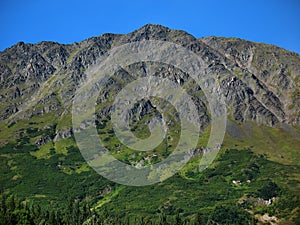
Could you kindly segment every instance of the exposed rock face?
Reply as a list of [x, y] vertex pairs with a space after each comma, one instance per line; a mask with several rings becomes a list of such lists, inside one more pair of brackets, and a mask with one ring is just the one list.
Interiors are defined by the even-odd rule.
[[73, 133], [73, 131], [70, 127], [70, 129], [66, 129], [58, 131], [55, 137], [54, 138], [54, 142], [57, 142], [63, 139], [65, 139], [71, 137]]
[[239, 39], [229, 38], [224, 38], [209, 37], [207, 38], [199, 39], [229, 59], [235, 62], [241, 70], [233, 70], [236, 76], [244, 82], [253, 92], [257, 100], [275, 116], [278, 121], [294, 124], [299, 126], [299, 92], [300, 82], [299, 78], [300, 74], [300, 59], [298, 54], [293, 52], [288, 51], [275, 46], [259, 43], [255, 43]]
[[[238, 39], [211, 37], [197, 39], [183, 31], [172, 30], [159, 25], [147, 25], [138, 30], [126, 35], [104, 34], [98, 37], [93, 37], [79, 43], [65, 45], [52, 42], [42, 42], [34, 45], [21, 42], [0, 53], [0, 120], [15, 121], [22, 119], [28, 119], [37, 115], [42, 116], [54, 112], [56, 117], [63, 117], [66, 113], [70, 113], [70, 109], [75, 92], [81, 80], [86, 78], [85, 70], [96, 62], [99, 57], [105, 57], [110, 49], [125, 43], [144, 40], [158, 40], [172, 42], [183, 46], [197, 54], [209, 65], [205, 72], [214, 74], [226, 99], [231, 118], [239, 122], [250, 120], [271, 126], [281, 122], [300, 126], [300, 55], [271, 45], [256, 43]], [[104, 102], [116, 96], [117, 92], [122, 89], [122, 83], [128, 83], [142, 76], [147, 76], [149, 70], [157, 71], [158, 76], [165, 77], [178, 83], [192, 95], [201, 119], [201, 126], [205, 127], [209, 122], [209, 113], [207, 109], [207, 100], [201, 94], [201, 89], [196, 85], [188, 85], [193, 81], [188, 75], [176, 68], [165, 65], [160, 65], [149, 62], [132, 64], [123, 70], [118, 71], [114, 76], [118, 79], [110, 79], [106, 85], [106, 89], [102, 90], [98, 99], [98, 103]], [[139, 106], [141, 117], [154, 109], [153, 102], [145, 102]], [[72, 136], [72, 131], [69, 126], [66, 130], [58, 130], [55, 141]], [[111, 109], [109, 104], [104, 105], [97, 111], [97, 115], [109, 115]], [[224, 79], [223, 74], [231, 74]], [[41, 140], [40, 144], [48, 140]]]
[[51, 137], [47, 136], [46, 137], [42, 137], [38, 139], [35, 143], [37, 146], [40, 146], [45, 144], [50, 141], [51, 141]]

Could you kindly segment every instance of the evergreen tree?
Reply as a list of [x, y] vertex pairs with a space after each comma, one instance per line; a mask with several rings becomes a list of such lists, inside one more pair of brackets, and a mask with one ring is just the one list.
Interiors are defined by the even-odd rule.
[[5, 215], [7, 210], [6, 200], [6, 196], [3, 192], [2, 194], [1, 199], [1, 211], [3, 214], [4, 215]]
[[77, 203], [76, 201], [74, 205], [73, 203], [73, 209], [71, 214], [73, 219], [73, 224], [75, 225], [79, 224], [77, 225], [81, 224], [80, 217], [82, 216], [80, 215], [81, 213], [79, 206], [79, 202], [77, 200]]
[[201, 214], [199, 211], [196, 215], [194, 223], [196, 225], [202, 225], [205, 223], [203, 223], [201, 218]]
[[15, 210], [16, 206], [15, 198], [13, 194], [9, 199], [9, 210], [12, 212]]
[[181, 225], [183, 222], [181, 219], [180, 215], [181, 214], [177, 213], [175, 219], [175, 225]]
[[161, 212], [159, 216], [159, 225], [166, 225], [167, 223], [167, 218], [164, 212]]
[[55, 212], [54, 211], [50, 211], [48, 224], [51, 225], [58, 225], [56, 218]]

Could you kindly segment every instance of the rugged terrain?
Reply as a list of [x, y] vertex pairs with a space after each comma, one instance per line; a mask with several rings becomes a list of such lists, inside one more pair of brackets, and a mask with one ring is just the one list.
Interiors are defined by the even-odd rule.
[[[66, 202], [60, 199], [70, 196], [83, 201], [90, 201], [91, 207], [110, 210], [112, 214], [149, 215], [165, 212], [168, 216], [179, 214], [186, 218], [191, 218], [199, 212], [203, 213], [203, 221], [218, 218], [220, 207], [232, 203], [237, 204], [238, 209], [243, 209], [262, 223], [265, 213], [273, 214], [279, 221], [299, 222], [299, 209], [297, 205], [300, 192], [300, 153], [300, 55], [272, 45], [252, 42], [234, 38], [208, 37], [198, 39], [183, 31], [174, 30], [158, 25], [147, 25], [129, 34], [105, 34], [76, 43], [67, 45], [51, 42], [43, 42], [35, 44], [18, 43], [0, 53], [0, 147], [1, 171], [0, 186], [7, 195], [15, 194], [21, 198], [40, 203], [46, 207], [51, 204], [59, 208]], [[137, 136], [146, 137], [150, 134], [146, 123], [150, 118], [158, 114], [156, 106], [168, 107], [169, 137], [151, 153], [138, 153], [122, 146], [115, 138], [109, 121], [112, 103], [119, 90], [126, 84], [153, 71], [156, 76], [166, 77], [178, 83], [192, 96], [200, 116], [202, 135], [190, 163], [174, 177], [160, 184], [136, 189], [115, 184], [99, 176], [84, 162], [74, 141], [71, 114], [73, 97], [81, 81], [87, 78], [86, 70], [101, 57], [107, 57], [111, 49], [123, 44], [143, 40], [156, 40], [172, 42], [182, 46], [197, 54], [208, 65], [202, 73], [214, 74], [225, 97], [228, 113], [227, 131], [218, 160], [202, 174], [197, 173], [197, 156], [205, 147], [210, 127], [210, 114], [206, 99], [201, 89], [188, 74], [175, 67], [151, 62], [142, 62], [131, 65], [115, 73], [100, 93], [97, 103], [97, 129], [101, 138], [116, 157], [124, 162], [140, 167], [160, 161], [170, 153], [178, 141], [178, 124], [175, 110], [165, 102], [154, 98], [138, 102], [132, 110], [132, 130]], [[281, 191], [271, 196], [262, 196], [263, 188], [268, 186], [270, 182], [279, 186]], [[278, 199], [271, 205], [260, 203], [261, 199], [268, 200], [273, 197]], [[158, 197], [144, 195], [145, 190]], [[139, 210], [142, 201], [146, 205]], [[192, 195], [199, 192], [198, 198]], [[216, 190], [221, 186], [224, 190]]]

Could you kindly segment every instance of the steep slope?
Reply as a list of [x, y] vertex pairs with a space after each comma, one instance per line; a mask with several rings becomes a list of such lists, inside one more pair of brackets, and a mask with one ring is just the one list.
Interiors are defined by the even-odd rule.
[[250, 72], [252, 75], [252, 79], [250, 79], [238, 71], [236, 71], [236, 75], [248, 85], [254, 92], [258, 99], [268, 107], [277, 117], [280, 121], [290, 123], [299, 126], [299, 89], [300, 85], [299, 80], [300, 69], [299, 64], [300, 60], [299, 55], [293, 52], [290, 52], [275, 46], [259, 43], [255, 43], [239, 39], [229, 38], [208, 37], [208, 38], [199, 39], [204, 42], [219, 52], [226, 57], [236, 62], [239, 67]]
[[[72, 97], [80, 79], [84, 78], [84, 72], [88, 66], [96, 62], [97, 58], [106, 54], [108, 50], [123, 43], [144, 40], [164, 40], [179, 44], [193, 51], [210, 65], [210, 73], [228, 73], [233, 75], [220, 82], [226, 96], [234, 119], [239, 121], [254, 120], [260, 123], [271, 125], [281, 122], [298, 125], [299, 101], [299, 55], [269, 45], [257, 44], [240, 40], [208, 38], [198, 40], [182, 31], [174, 31], [161, 26], [148, 25], [128, 35], [120, 35], [106, 34], [71, 45], [60, 45], [56, 43], [44, 42], [35, 45], [20, 43], [2, 52], [0, 61], [1, 75], [1, 119], [29, 117], [33, 114], [48, 112], [59, 109], [67, 109], [71, 104]], [[53, 103], [51, 108], [46, 102]], [[42, 109], [41, 104], [46, 105]], [[29, 109], [28, 114], [25, 109]]]
[[[61, 204], [60, 199], [66, 199], [70, 196], [75, 197], [81, 201], [89, 200], [91, 205], [97, 209], [105, 207], [116, 214], [124, 208], [129, 200], [133, 202], [126, 211], [130, 213], [152, 214], [165, 209], [171, 215], [177, 212], [173, 207], [186, 216], [196, 214], [198, 209], [210, 214], [218, 204], [235, 204], [241, 201], [250, 202], [252, 213], [260, 215], [265, 209], [277, 213], [280, 217], [287, 219], [299, 216], [299, 209], [293, 205], [289, 208], [293, 213], [287, 212], [282, 205], [289, 201], [296, 205], [299, 194], [300, 180], [299, 170], [300, 166], [300, 55], [275, 46], [232, 38], [210, 37], [198, 39], [183, 31], [174, 30], [158, 25], [146, 25], [130, 34], [106, 34], [68, 45], [51, 42], [43, 42], [36, 44], [27, 44], [20, 42], [0, 53], [0, 171], [4, 173], [0, 180], [0, 188], [10, 194], [15, 192], [22, 197], [47, 205], [50, 201], [56, 207]], [[154, 62], [139, 62], [121, 69], [115, 73], [100, 92], [96, 109], [98, 134], [117, 159], [140, 168], [158, 162], [170, 154], [178, 142], [180, 125], [176, 111], [169, 103], [156, 98], [145, 99], [135, 104], [131, 111], [131, 130], [136, 136], [144, 138], [149, 136], [148, 124], [151, 118], [159, 115], [157, 108], [166, 108], [168, 130], [167, 138], [153, 151], [149, 153], [134, 151], [124, 147], [114, 137], [112, 126], [109, 121], [113, 101], [118, 93], [125, 85], [138, 78], [146, 76], [153, 71], [155, 76], [167, 78], [179, 84], [193, 99], [199, 114], [202, 133], [197, 147], [192, 154], [196, 157], [177, 175], [161, 184], [137, 189], [117, 185], [96, 174], [84, 161], [76, 145], [73, 134], [71, 108], [75, 93], [82, 80], [87, 79], [86, 70], [100, 59], [106, 58], [112, 49], [123, 44], [144, 40], [156, 40], [172, 42], [182, 46], [198, 55], [207, 66], [202, 69], [201, 73], [213, 75], [225, 97], [228, 113], [227, 132], [221, 150], [221, 157], [203, 174], [197, 172], [198, 161], [197, 157], [205, 148], [210, 129], [211, 118], [207, 100], [201, 89], [189, 74], [173, 66]], [[276, 182], [282, 190], [282, 202], [270, 208], [258, 204], [262, 186], [266, 186], [270, 180]], [[160, 190], [168, 196], [148, 197]], [[138, 209], [143, 197], [147, 207], [143, 210]], [[196, 198], [191, 205], [184, 202], [192, 196]], [[233, 179], [242, 181], [242, 186], [232, 184]], [[119, 195], [119, 202], [114, 199]], [[233, 150], [225, 151], [234, 148], [242, 151]], [[245, 184], [249, 178], [251, 183]]]

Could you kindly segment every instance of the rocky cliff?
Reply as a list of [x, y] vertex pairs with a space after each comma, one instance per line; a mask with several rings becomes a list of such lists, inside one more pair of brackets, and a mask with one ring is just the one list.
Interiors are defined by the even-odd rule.
[[[90, 38], [81, 42], [67, 45], [51, 42], [44, 42], [33, 44], [18, 43], [0, 53], [0, 119], [9, 125], [23, 119], [27, 120], [36, 116], [46, 117], [48, 114], [55, 115], [57, 125], [56, 140], [71, 135], [71, 124], [65, 121], [70, 119], [70, 114], [73, 98], [80, 81], [86, 77], [85, 72], [89, 66], [95, 64], [99, 57], [106, 57], [110, 50], [125, 43], [144, 40], [158, 40], [176, 43], [194, 52], [209, 65], [206, 72], [215, 74], [226, 100], [230, 119], [242, 123], [246, 121], [254, 121], [259, 124], [271, 126], [282, 123], [300, 127], [300, 55], [272, 45], [258, 43], [232, 38], [210, 37], [198, 39], [183, 31], [174, 30], [158, 25], [147, 25], [131, 33], [123, 35], [107, 34]], [[184, 87], [193, 98], [198, 108], [203, 126], [209, 125], [209, 113], [207, 109], [207, 102], [201, 94], [196, 94], [202, 90], [196, 85], [189, 85], [192, 81], [189, 75], [178, 69], [149, 62], [140, 62], [119, 71], [115, 74], [119, 81], [111, 79], [100, 94], [98, 104], [115, 96], [122, 86], [122, 82], [127, 83], [144, 74], [148, 69], [157, 70], [158, 76], [164, 76], [175, 81], [180, 81], [180, 85]], [[143, 111], [153, 111], [153, 104], [149, 100], [137, 106]], [[105, 104], [98, 111], [98, 115], [107, 115], [110, 111], [110, 105]], [[221, 76], [226, 73], [231, 75], [226, 77]], [[137, 77], [132, 77], [133, 73]]]

